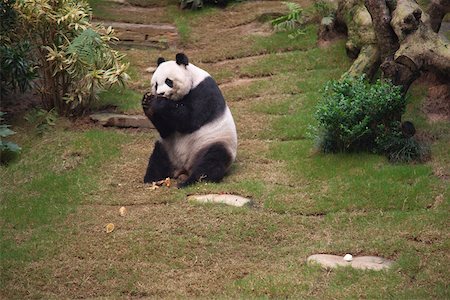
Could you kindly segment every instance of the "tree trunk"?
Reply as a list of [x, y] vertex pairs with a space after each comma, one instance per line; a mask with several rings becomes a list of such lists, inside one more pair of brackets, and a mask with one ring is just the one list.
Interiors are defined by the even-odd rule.
[[427, 12], [430, 18], [430, 25], [433, 31], [437, 33], [438, 33], [443, 19], [446, 14], [450, 12], [450, 0], [432, 0], [427, 9]]
[[[336, 23], [344, 22], [348, 29], [348, 39], [346, 47], [349, 54], [358, 57], [346, 74], [355, 75], [365, 73], [371, 76], [381, 63], [382, 77], [391, 79], [393, 83], [402, 87], [405, 94], [415, 79], [419, 77], [421, 71], [430, 71], [449, 81], [450, 74], [450, 44], [437, 34], [444, 15], [450, 10], [450, 0], [433, 0], [427, 9], [431, 16], [426, 15], [415, 0], [340, 0], [336, 14]], [[373, 31], [374, 40], [367, 38], [368, 26]], [[370, 20], [362, 18], [365, 14], [370, 14]]]
[[365, 5], [372, 18], [373, 25], [378, 46], [380, 51], [381, 61], [392, 60], [394, 54], [397, 50], [399, 48], [398, 39], [395, 33], [390, 24], [391, 20], [391, 13], [385, 1], [377, 0], [365, 0]]

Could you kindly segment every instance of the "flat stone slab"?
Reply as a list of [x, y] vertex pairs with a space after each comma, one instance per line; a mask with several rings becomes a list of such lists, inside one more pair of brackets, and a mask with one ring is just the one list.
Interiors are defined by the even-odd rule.
[[308, 263], [316, 263], [327, 269], [340, 267], [349, 266], [356, 269], [363, 269], [376, 270], [376, 271], [388, 269], [393, 265], [393, 261], [380, 257], [373, 256], [369, 256], [353, 257], [351, 261], [346, 261], [343, 256], [332, 255], [326, 254], [316, 254], [308, 257], [307, 260]]
[[101, 24], [106, 27], [110, 26], [114, 28], [116, 37], [119, 39], [120, 44], [143, 45], [163, 49], [168, 48], [171, 43], [177, 39], [178, 35], [176, 27], [174, 25], [165, 23], [157, 24], [141, 24], [133, 23], [101, 21], [102, 22], [93, 22], [93, 24]]
[[153, 124], [149, 120], [146, 116], [140, 115], [129, 115], [109, 113], [99, 113], [90, 115], [91, 120], [102, 125], [106, 127], [111, 126], [122, 128], [154, 128]]
[[245, 205], [249, 205], [251, 204], [251, 200], [247, 198], [240, 196], [236, 195], [224, 194], [208, 194], [206, 195], [192, 195], [188, 196], [188, 200], [197, 202], [202, 203], [218, 203], [239, 207], [241, 207]]

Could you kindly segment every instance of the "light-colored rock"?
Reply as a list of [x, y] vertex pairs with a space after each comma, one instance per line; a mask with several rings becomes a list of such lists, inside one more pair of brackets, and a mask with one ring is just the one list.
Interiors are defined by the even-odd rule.
[[156, 69], [156, 67], [149, 67], [144, 70], [149, 73], [154, 73], [154, 72]]
[[236, 195], [224, 194], [208, 194], [206, 195], [192, 195], [188, 196], [188, 200], [197, 202], [202, 203], [220, 203], [238, 207], [241, 207], [245, 205], [249, 205], [251, 202], [251, 200], [247, 198], [240, 196]]
[[353, 260], [353, 256], [351, 254], [347, 254], [342, 258], [346, 261], [349, 262]]
[[327, 269], [340, 267], [347, 266], [357, 269], [383, 270], [388, 269], [392, 266], [393, 262], [390, 260], [384, 258], [373, 256], [369, 256], [353, 257], [351, 261], [347, 261], [341, 256], [325, 254], [316, 254], [308, 257], [307, 260], [308, 263], [316, 263]]
[[90, 115], [91, 120], [100, 124], [104, 126], [113, 126], [123, 128], [127, 128], [131, 127], [136, 128], [154, 128], [153, 124], [149, 120], [146, 116], [142, 115], [128, 115], [108, 113], [99, 113]]

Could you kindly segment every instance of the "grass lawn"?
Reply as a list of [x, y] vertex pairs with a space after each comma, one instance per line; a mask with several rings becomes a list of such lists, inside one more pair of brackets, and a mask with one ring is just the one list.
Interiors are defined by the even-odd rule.
[[[172, 187], [153, 190], [141, 182], [157, 133], [151, 130], [111, 129], [60, 119], [55, 127], [40, 137], [26, 123], [16, 122], [13, 129], [19, 133], [13, 137], [23, 150], [19, 160], [1, 169], [0, 246], [0, 299], [42, 298], [47, 299], [76, 298], [301, 298], [340, 299], [344, 298], [449, 299], [449, 202], [450, 136], [449, 123], [444, 121], [429, 123], [420, 108], [427, 94], [426, 87], [415, 83], [408, 95], [410, 101], [405, 118], [414, 122], [419, 130], [433, 137], [432, 160], [424, 164], [390, 164], [384, 157], [365, 153], [327, 155], [315, 152], [315, 142], [308, 133], [322, 86], [329, 80], [339, 78], [351, 64], [345, 53], [344, 41], [338, 41], [323, 49], [316, 46], [317, 26], [311, 25], [295, 40], [288, 39], [287, 33], [273, 33], [267, 25], [256, 20], [261, 14], [285, 11], [285, 7], [280, 1], [234, 2], [224, 10], [212, 8], [201, 12], [178, 12], [169, 0], [164, 8], [155, 6], [156, 1], [132, 1], [137, 5], [144, 6], [143, 11], [120, 10], [121, 5], [91, 0], [95, 15], [103, 19], [149, 23], [169, 22], [178, 25], [180, 45], [165, 50], [123, 48], [132, 67], [130, 89], [115, 89], [101, 93], [102, 105], [115, 105], [119, 111], [140, 113], [140, 95], [149, 88], [150, 75], [144, 68], [155, 65], [157, 57], [174, 58], [177, 52], [184, 51], [193, 63], [210, 72], [220, 85], [236, 121], [239, 139], [237, 159], [229, 175], [219, 184], [203, 183], [181, 190]], [[366, 255], [376, 255], [395, 260], [394, 268], [381, 272], [348, 269], [326, 270], [306, 263], [306, 258], [315, 253]], [[201, 205], [187, 202], [186, 197], [192, 193], [234, 193], [253, 198], [253, 207], [237, 208], [220, 205]], [[115, 230], [107, 235], [104, 227], [109, 223], [115, 224]], [[121, 206], [127, 207], [127, 214], [122, 218], [118, 212]], [[313, 1], [295, 1], [307, 7]]]

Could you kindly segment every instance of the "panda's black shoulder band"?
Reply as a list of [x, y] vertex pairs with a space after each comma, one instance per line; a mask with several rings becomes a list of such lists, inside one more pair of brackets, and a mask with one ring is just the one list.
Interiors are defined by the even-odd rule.
[[187, 66], [189, 63], [188, 57], [183, 53], [179, 53], [177, 54], [176, 55], [176, 63], [179, 65], [183, 65]]

